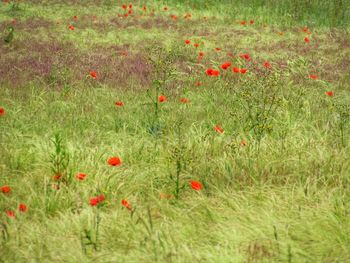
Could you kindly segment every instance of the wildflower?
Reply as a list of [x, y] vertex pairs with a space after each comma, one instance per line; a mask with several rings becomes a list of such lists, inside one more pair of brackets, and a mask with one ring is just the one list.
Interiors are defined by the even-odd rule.
[[62, 175], [61, 174], [57, 174], [53, 176], [53, 180], [57, 181], [60, 180]]
[[248, 143], [244, 140], [243, 139], [240, 143], [241, 146], [246, 146], [247, 144]]
[[77, 15], [73, 16], [72, 20], [77, 20], [79, 18], [76, 16]]
[[97, 78], [97, 73], [94, 71], [90, 71], [90, 73], [89, 73], [92, 78], [95, 79]]
[[145, 7], [144, 5], [142, 8], [143, 11], [146, 11], [147, 9], [146, 5]]
[[221, 48], [217, 47], [216, 46], [215, 51], [220, 52], [221, 50]]
[[309, 43], [309, 41], [310, 41], [308, 37], [305, 37], [304, 40], [305, 43]]
[[201, 51], [202, 52], [197, 53], [199, 54], [199, 57], [203, 57], [205, 54], [205, 53]]
[[13, 210], [9, 210], [7, 211], [6, 212], [7, 216], [11, 218], [15, 218], [15, 212]]
[[2, 193], [6, 193], [4, 194], [10, 193], [11, 189], [10, 186], [6, 185], [4, 186], [2, 186], [1, 189]]
[[132, 4], [130, 4], [129, 7], [129, 9], [132, 9]]
[[72, 31], [76, 28], [72, 25], [70, 25], [68, 26], [69, 30], [73, 30]]
[[227, 56], [229, 57], [233, 57], [235, 55], [231, 52], [227, 52]]
[[202, 189], [202, 184], [200, 182], [196, 181], [192, 180], [194, 181], [191, 181], [191, 188], [194, 190], [198, 191]]
[[197, 43], [196, 42], [193, 46], [197, 48], [198, 46], [199, 48], [199, 44]]
[[217, 70], [215, 70], [211, 68], [210, 68], [206, 70], [206, 74], [209, 76], [219, 76], [219, 73], [221, 73]]
[[166, 11], [168, 10], [168, 7], [164, 7], [163, 10]]
[[27, 206], [25, 205], [26, 204], [20, 203], [18, 208], [20, 212], [24, 212], [23, 213], [27, 212]]
[[249, 54], [240, 54], [240, 56], [239, 54], [240, 58], [244, 59], [248, 61], [252, 59], [251, 58]]
[[267, 61], [265, 61], [263, 65], [265, 68], [270, 69], [271, 68], [271, 64]]
[[0, 116], [6, 115], [5, 114], [5, 109], [2, 107], [0, 107]]
[[239, 23], [242, 25], [246, 25], [246, 21], [244, 20]]
[[332, 91], [328, 91], [324, 93], [329, 97], [333, 97], [334, 96], [334, 92]]
[[254, 20], [250, 20], [250, 23], [251, 25], [254, 24]]
[[178, 17], [175, 15], [173, 14], [169, 16], [174, 20], [177, 20]]
[[116, 106], [121, 106], [119, 107], [124, 106], [124, 103], [120, 101], [116, 102], [115, 103]]
[[98, 205], [99, 201], [98, 198], [91, 198], [89, 202], [91, 206], [95, 206]]
[[235, 73], [239, 73], [240, 71], [241, 70], [237, 67], [233, 67], [232, 71]]
[[126, 13], [125, 12], [124, 17], [128, 17], [128, 15], [130, 14]]
[[132, 9], [129, 9], [128, 12], [128, 14], [132, 14]]
[[76, 175], [76, 179], [80, 180], [80, 181], [84, 180], [87, 175], [83, 173], [80, 173]]
[[122, 7], [123, 9], [127, 9], [127, 5], [125, 4], [123, 4]]
[[126, 199], [122, 199], [121, 203], [122, 205], [123, 206], [127, 208], [129, 210], [131, 210], [131, 205]]
[[105, 200], [105, 196], [104, 195], [100, 195], [96, 197], [98, 201], [99, 202], [103, 202]]
[[122, 162], [120, 158], [118, 157], [112, 157], [108, 159], [108, 164], [111, 166], [117, 166], [121, 165]]
[[186, 98], [181, 98], [180, 101], [181, 103], [185, 103], [184, 104], [189, 102], [190, 101]]
[[246, 69], [240, 69], [240, 73], [244, 74], [249, 70]]
[[218, 124], [216, 124], [214, 128], [215, 131], [219, 133], [223, 133], [224, 131], [222, 127]]
[[309, 78], [314, 79], [318, 79], [318, 76], [314, 74], [313, 74], [309, 76], [311, 77]]
[[161, 94], [158, 98], [158, 101], [161, 103], [166, 101], [167, 100], [166, 96], [162, 95]]
[[202, 84], [203, 83], [198, 81], [194, 84], [197, 86], [201, 86]]
[[190, 44], [190, 40], [188, 39], [186, 39], [185, 42], [185, 44]]
[[226, 62], [222, 64], [221, 67], [222, 69], [227, 70], [231, 65], [231, 63], [230, 62]]
[[58, 184], [52, 184], [53, 189], [57, 190], [61, 189], [60, 188]]

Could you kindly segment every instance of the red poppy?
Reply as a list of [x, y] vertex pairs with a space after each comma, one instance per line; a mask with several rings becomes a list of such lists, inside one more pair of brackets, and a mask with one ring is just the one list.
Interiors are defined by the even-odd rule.
[[73, 25], [69, 25], [68, 28], [73, 31], [75, 28]]
[[250, 23], [251, 25], [254, 24], [254, 20], [250, 20]]
[[2, 193], [6, 193], [4, 194], [10, 193], [11, 189], [10, 186], [6, 185], [4, 186], [2, 186], [1, 189]]
[[194, 84], [197, 86], [201, 86], [202, 84], [202, 82], [199, 82], [199, 81]]
[[53, 180], [57, 181], [61, 179], [61, 174], [57, 174], [53, 176]]
[[77, 15], [73, 16], [72, 20], [77, 20], [79, 18], [76, 16]]
[[246, 146], [247, 144], [248, 143], [244, 140], [243, 139], [240, 143], [241, 146]]
[[84, 180], [87, 175], [83, 173], [80, 173], [76, 175], [76, 179], [81, 180], [81, 181]]
[[199, 48], [199, 44], [197, 43], [196, 42], [193, 46], [197, 48], [198, 46]]
[[229, 57], [233, 57], [235, 55], [231, 52], [227, 52], [227, 56]]
[[131, 205], [126, 199], [122, 199], [121, 204], [129, 210], [131, 210]]
[[132, 8], [132, 4], [130, 4], [129, 7], [130, 10]]
[[166, 101], [167, 100], [166, 96], [162, 95], [161, 94], [158, 98], [158, 101], [161, 103]]
[[7, 216], [11, 218], [15, 218], [15, 212], [13, 210], [9, 210], [7, 211], [6, 212]]
[[144, 11], [146, 11], [147, 10], [146, 6], [143, 6], [142, 9]]
[[223, 133], [224, 131], [222, 127], [218, 124], [216, 124], [216, 126], [214, 128], [215, 131], [219, 133]]
[[57, 190], [61, 189], [60, 188], [58, 184], [52, 184], [53, 189]]
[[182, 103], [187, 103], [190, 101], [186, 98], [181, 98], [180, 101]]
[[324, 93], [329, 97], [333, 97], [334, 96], [334, 92], [332, 91], [328, 91]]
[[308, 37], [305, 37], [304, 40], [305, 43], [309, 43], [309, 41], [310, 41]]
[[240, 73], [244, 74], [249, 70], [246, 69], [240, 69]]
[[246, 25], [246, 21], [244, 20], [239, 23], [242, 25]]
[[231, 63], [230, 62], [226, 62], [222, 64], [221, 67], [222, 69], [227, 70], [231, 65]]
[[128, 14], [132, 14], [132, 9], [129, 9], [128, 12]]
[[221, 50], [221, 48], [217, 47], [216, 46], [215, 51], [220, 52]]
[[121, 165], [122, 162], [120, 158], [118, 157], [112, 157], [108, 159], [108, 164], [111, 166], [117, 166]]
[[98, 205], [99, 201], [98, 198], [91, 198], [89, 202], [91, 206], [95, 206]]
[[120, 101], [114, 103], [116, 104], [114, 105], [119, 106], [124, 106], [124, 103]]
[[16, 25], [17, 22], [16, 19], [14, 19], [10, 22], [14, 25]]
[[201, 190], [203, 186], [202, 185], [200, 182], [196, 181], [192, 180], [194, 181], [191, 181], [191, 187], [192, 189], [197, 191]]
[[27, 206], [25, 205], [26, 204], [20, 203], [18, 208], [20, 212], [24, 212], [23, 213], [27, 212]]
[[240, 71], [241, 70], [237, 67], [233, 67], [232, 71], [235, 73], [239, 73]]
[[126, 13], [122, 16], [127, 17], [128, 17], [128, 15], [130, 14]]
[[95, 79], [97, 78], [97, 72], [93, 71], [89, 71], [91, 72], [89, 73], [92, 78]]
[[309, 78], [314, 79], [318, 79], [318, 76], [314, 74], [313, 74], [309, 76], [311, 77]]
[[174, 20], [177, 20], [178, 17], [175, 15], [173, 14], [169, 16]]
[[202, 52], [197, 53], [199, 54], [199, 57], [203, 57], [205, 54], [205, 53], [201, 51]]
[[5, 109], [2, 107], [0, 107], [0, 116], [6, 115], [5, 114]]
[[122, 7], [123, 9], [127, 9], [127, 5], [125, 4], [123, 4]]
[[97, 202], [103, 202], [105, 200], [105, 196], [104, 195], [100, 195], [95, 198], [99, 201]]
[[270, 69], [271, 68], [271, 64], [267, 61], [265, 61], [263, 65], [264, 67]]
[[249, 54], [240, 54], [240, 56], [239, 54], [240, 58], [244, 59], [248, 61], [252, 59], [251, 58]]
[[185, 42], [185, 44], [190, 44], [190, 40], [188, 39], [186, 39]]
[[211, 68], [210, 68], [206, 70], [206, 74], [209, 76], [219, 76], [220, 72], [217, 70], [215, 70]]

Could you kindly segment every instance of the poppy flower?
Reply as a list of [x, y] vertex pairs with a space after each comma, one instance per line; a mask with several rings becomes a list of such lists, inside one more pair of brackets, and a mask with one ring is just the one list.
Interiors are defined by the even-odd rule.
[[124, 103], [120, 101], [114, 103], [116, 104], [114, 105], [119, 106], [124, 106]]
[[192, 180], [194, 181], [191, 181], [191, 187], [192, 189], [197, 191], [201, 190], [203, 186], [202, 185], [200, 182], [196, 181]]
[[229, 57], [233, 57], [235, 55], [231, 52], [227, 52], [227, 56]]
[[5, 114], [5, 109], [2, 107], [0, 107], [0, 116], [6, 115]]
[[100, 195], [95, 198], [99, 201], [97, 202], [103, 202], [105, 200], [105, 196], [104, 195]]
[[68, 26], [69, 30], [73, 30], [72, 31], [76, 28], [72, 25], [70, 25]]
[[251, 25], [254, 24], [254, 20], [250, 20], [250, 23]]
[[162, 95], [161, 94], [158, 98], [158, 101], [161, 103], [166, 101], [167, 100], [166, 96]]
[[123, 9], [127, 9], [127, 5], [125, 4], [123, 4], [122, 7]]
[[267, 61], [265, 61], [263, 65], [264, 67], [270, 69], [271, 68], [271, 64]]
[[189, 102], [190, 101], [186, 98], [181, 98], [180, 101], [181, 103], [185, 103], [184, 104]]
[[240, 73], [242, 74], [244, 74], [249, 70], [245, 69], [240, 69]]
[[333, 97], [334, 96], [334, 92], [332, 91], [328, 91], [324, 93], [329, 97]]
[[240, 54], [240, 56], [239, 54], [240, 58], [244, 59], [248, 61], [252, 59], [251, 58], [249, 54]]
[[175, 15], [173, 14], [169, 16], [174, 20], [177, 20], [178, 17]]
[[210, 68], [206, 70], [206, 74], [209, 76], [219, 76], [220, 72], [217, 70], [215, 70], [211, 68]]
[[242, 25], [246, 25], [246, 21], [244, 20], [239, 23]]
[[122, 162], [120, 158], [118, 157], [112, 157], [108, 159], [108, 164], [111, 166], [117, 166], [121, 165]]
[[10, 186], [4, 185], [6, 186], [2, 186], [1, 189], [2, 193], [6, 193], [4, 194], [10, 193], [11, 189]]
[[305, 37], [304, 40], [305, 43], [309, 43], [309, 41], [310, 41], [308, 37]]
[[231, 65], [231, 63], [230, 62], [226, 62], [222, 64], [221, 67], [222, 69], [227, 70]]
[[193, 46], [197, 48], [198, 46], [199, 48], [199, 44], [197, 43], [196, 42]]
[[10, 22], [14, 25], [16, 25], [17, 21], [18, 20], [14, 19]]
[[77, 15], [73, 16], [72, 20], [77, 20], [79, 18], [76, 16]]
[[239, 73], [240, 71], [241, 70], [237, 67], [233, 67], [232, 71], [235, 73]]
[[313, 74], [309, 76], [311, 77], [309, 78], [314, 79], [318, 79], [318, 76], [314, 74]]
[[89, 202], [91, 206], [95, 206], [98, 205], [99, 201], [98, 198], [91, 198]]
[[248, 143], [244, 140], [243, 139], [240, 143], [241, 146], [246, 146], [247, 144]]
[[218, 124], [216, 124], [214, 128], [215, 131], [219, 133], [223, 133], [224, 131], [222, 127]]
[[126, 13], [122, 16], [127, 17], [128, 17], [128, 15], [130, 14]]
[[53, 189], [57, 190], [61, 189], [60, 188], [58, 184], [52, 184]]
[[53, 176], [53, 180], [58, 181], [61, 179], [61, 174], [57, 174]]
[[92, 78], [95, 79], [97, 78], [97, 73], [94, 71], [90, 71], [90, 73], [89, 73]]
[[129, 11], [128, 9], [128, 14], [132, 14], [132, 9], [130, 9]]
[[7, 216], [11, 218], [15, 218], [15, 212], [11, 210], [7, 210], [9, 211], [6, 211]]
[[76, 179], [80, 180], [80, 181], [84, 180], [87, 175], [83, 173], [80, 173], [76, 175]]
[[199, 81], [194, 84], [197, 86], [201, 86], [202, 84], [202, 82], [199, 82]]
[[143, 11], [146, 11], [147, 9], [146, 5], [145, 7], [144, 5], [142, 8]]
[[20, 203], [18, 208], [20, 212], [24, 212], [23, 213], [27, 212], [27, 206], [25, 205], [26, 204]]
[[185, 42], [185, 44], [190, 44], [190, 40], [188, 39], [186, 39]]
[[129, 210], [131, 210], [131, 205], [126, 199], [122, 199], [121, 203], [122, 205], [123, 206]]
[[221, 48], [217, 47], [216, 46], [215, 51], [220, 52], [221, 50]]
[[130, 10], [132, 8], [132, 4], [130, 4], [129, 7]]
[[201, 51], [202, 52], [197, 53], [199, 54], [199, 57], [203, 57], [205, 54], [205, 53]]

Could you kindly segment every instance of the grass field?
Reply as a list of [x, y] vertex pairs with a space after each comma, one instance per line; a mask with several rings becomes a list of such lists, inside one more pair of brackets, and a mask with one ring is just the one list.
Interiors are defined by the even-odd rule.
[[290, 262], [350, 262], [350, 3], [346, 0], [322, 1], [279, 1], [275, 0], [229, 1], [136, 1], [132, 3], [102, 0], [90, 1], [8, 1], [4, 0], [0, 6], [0, 262]]

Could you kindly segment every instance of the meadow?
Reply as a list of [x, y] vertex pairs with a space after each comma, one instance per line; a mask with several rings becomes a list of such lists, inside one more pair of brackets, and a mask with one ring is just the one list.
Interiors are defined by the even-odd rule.
[[17, 1], [1, 0], [0, 10], [0, 262], [280, 262], [350, 262], [350, 4], [348, 0], [316, 1], [289, 0], [213, 1], [140, 1], [126, 2], [107, 0], [64, 1], [48, 0]]

